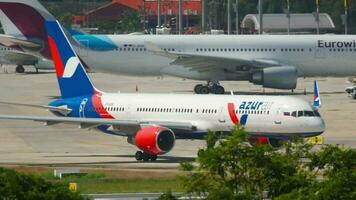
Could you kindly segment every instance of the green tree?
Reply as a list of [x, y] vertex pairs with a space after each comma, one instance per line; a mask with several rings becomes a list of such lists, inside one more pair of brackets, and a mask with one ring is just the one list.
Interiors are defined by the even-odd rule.
[[84, 198], [77, 193], [70, 192], [67, 185], [65, 185], [48, 182], [41, 178], [32, 175], [28, 175], [11, 170], [0, 168], [0, 199], [35, 200], [49, 199], [56, 200], [64, 200], [62, 199], [70, 200], [80, 200]]
[[327, 146], [318, 151], [314, 150], [311, 145], [305, 143], [304, 140], [296, 139], [291, 142], [287, 142], [280, 148], [273, 148], [268, 145], [263, 145], [259, 144], [253, 145], [249, 144], [250, 136], [240, 127], [236, 127], [230, 136], [221, 136], [217, 137], [215, 133], [210, 133], [207, 138], [207, 147], [200, 150], [197, 160], [197, 164], [186, 163], [182, 163], [181, 167], [187, 174], [181, 177], [185, 189], [188, 194], [194, 194], [207, 199], [262, 199], [267, 190], [270, 197], [278, 199], [355, 199], [356, 191], [356, 176], [355, 172], [356, 168], [356, 150], [346, 150], [333, 146]]
[[120, 17], [119, 25], [120, 29], [120, 32], [125, 33], [130, 33], [135, 32], [142, 31], [142, 15], [141, 17], [140, 13], [131, 10], [124, 12]]
[[282, 195], [277, 199], [316, 199], [325, 200], [342, 199], [340, 200], [356, 199], [356, 151], [352, 149], [343, 149], [336, 146], [331, 146], [329, 145], [324, 147], [319, 151], [312, 153], [310, 157], [311, 161], [309, 164], [310, 170], [316, 173], [320, 173], [320, 181], [314, 183], [312, 187], [300, 188], [293, 191], [289, 194]]
[[312, 177], [299, 165], [299, 158], [307, 153], [310, 149], [310, 145], [290, 145], [284, 148], [284, 153], [267, 145], [261, 145], [251, 146], [249, 143], [249, 136], [242, 128], [238, 127], [233, 132], [231, 136], [222, 136], [216, 138], [214, 133], [210, 133], [207, 139], [208, 147], [200, 151], [197, 161], [198, 167], [188, 163], [183, 163], [181, 166], [184, 171], [188, 172], [188, 175], [182, 177], [184, 186], [187, 193], [194, 193], [200, 196], [207, 196], [207, 199], [261, 199], [263, 195], [264, 191], [269, 191], [269, 195], [276, 196], [285, 193], [290, 193], [294, 188], [311, 185], [313, 181]]

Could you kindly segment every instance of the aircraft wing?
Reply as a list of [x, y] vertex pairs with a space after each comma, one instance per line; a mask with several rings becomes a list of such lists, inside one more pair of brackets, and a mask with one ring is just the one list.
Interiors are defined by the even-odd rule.
[[[107, 125], [111, 126], [119, 131], [122, 130], [137, 130], [141, 127], [152, 125], [156, 125], [168, 128], [174, 130], [186, 130], [191, 131], [195, 130], [195, 126], [190, 123], [180, 122], [156, 121], [146, 121], [124, 120], [107, 119], [89, 118], [84, 118], [62, 117], [52, 117], [30, 116], [3, 115], [0, 115], [0, 119], [15, 120], [35, 121], [39, 122], [43, 122], [47, 125], [64, 124], [70, 124], [79, 125], [79, 128], [85, 129], [88, 128], [94, 128], [103, 125]], [[129, 132], [124, 134], [120, 134], [128, 136], [134, 134]]]
[[19, 64], [28, 65], [32, 65], [37, 63], [38, 62], [38, 58], [37, 57], [23, 52], [17, 51], [9, 51], [5, 53], [3, 59], [10, 63]]
[[40, 42], [36, 42], [25, 39], [23, 39], [12, 36], [1, 34], [0, 35], [0, 44], [1, 44], [8, 47], [15, 46], [19, 46], [24, 48], [27, 49], [34, 51], [39, 51], [42, 47], [43, 46]]
[[170, 52], [163, 50], [151, 42], [145, 42], [145, 46], [148, 51], [156, 55], [157, 55], [172, 59], [171, 64], [176, 65], [180, 65], [189, 68], [193, 71], [201, 72], [219, 70], [223, 69], [232, 71], [236, 72], [237, 71], [245, 71], [262, 68], [274, 66], [282, 66], [278, 61], [267, 59], [248, 59], [236, 57], [237, 58], [232, 58], [221, 56], [199, 55], [200, 54], [177, 52]]

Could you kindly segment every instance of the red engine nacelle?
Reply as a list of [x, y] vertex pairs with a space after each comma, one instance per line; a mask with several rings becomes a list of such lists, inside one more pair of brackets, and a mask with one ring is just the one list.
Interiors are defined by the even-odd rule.
[[259, 137], [251, 137], [250, 140], [249, 140], [252, 145], [259, 144], [268, 144], [272, 146], [272, 147], [276, 147], [276, 148], [280, 147], [282, 143], [281, 144], [281, 140], [275, 138], [271, 138], [258, 136]]
[[250, 137], [249, 141], [252, 145], [259, 144], [269, 144], [269, 141], [267, 137]]
[[147, 127], [141, 128], [136, 134], [134, 140], [137, 147], [142, 150], [146, 153], [153, 155], [164, 154], [168, 152], [174, 147], [175, 141], [175, 136], [173, 132], [169, 129], [163, 127], [155, 126], [149, 126]]

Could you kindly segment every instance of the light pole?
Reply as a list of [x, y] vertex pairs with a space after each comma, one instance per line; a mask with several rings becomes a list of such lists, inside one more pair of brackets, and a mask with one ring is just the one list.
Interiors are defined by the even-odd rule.
[[236, 33], [238, 36], [239, 32], [239, 18], [238, 14], [239, 14], [238, 10], [239, 6], [239, 0], [236, 0], [234, 8], [235, 8], [236, 18]]
[[231, 0], [227, 0], [227, 19], [228, 27], [227, 27], [228, 29], [227, 32], [229, 36], [231, 32]]
[[179, 0], [178, 2], [178, 6], [179, 20], [178, 22], [179, 26], [179, 34], [182, 34], [182, 0]]
[[159, 0], [157, 0], [157, 27], [160, 27], [161, 23], [161, 1]]
[[345, 16], [344, 17], [345, 31], [345, 35], [349, 34], [348, 33], [348, 0], [344, 0], [345, 15], [344, 13]]
[[290, 17], [291, 19], [290, 10], [290, 0], [287, 0], [287, 13], [286, 13], [288, 21], [288, 36], [290, 33], [290, 28], [291, 22], [290, 24], [291, 20]]
[[201, 0], [202, 12], [202, 33], [205, 34], [205, 23], [206, 25], [205, 20], [205, 0]]
[[317, 33], [319, 36], [320, 32], [320, 17], [319, 13], [320, 15], [319, 4], [319, 0], [316, 0], [316, 15], [315, 19], [316, 17], [317, 27]]
[[259, 28], [259, 34], [263, 34], [263, 0], [259, 0], [258, 4], [259, 20], [260, 25]]

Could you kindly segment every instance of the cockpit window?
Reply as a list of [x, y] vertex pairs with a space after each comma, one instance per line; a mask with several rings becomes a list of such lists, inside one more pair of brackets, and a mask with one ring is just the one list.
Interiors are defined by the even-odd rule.
[[295, 111], [293, 111], [292, 114], [293, 117], [297, 117], [297, 112]]
[[315, 116], [313, 111], [304, 111], [304, 116], [307, 117], [311, 117]]
[[300, 117], [304, 115], [303, 112], [304, 111], [298, 111], [298, 117]]

